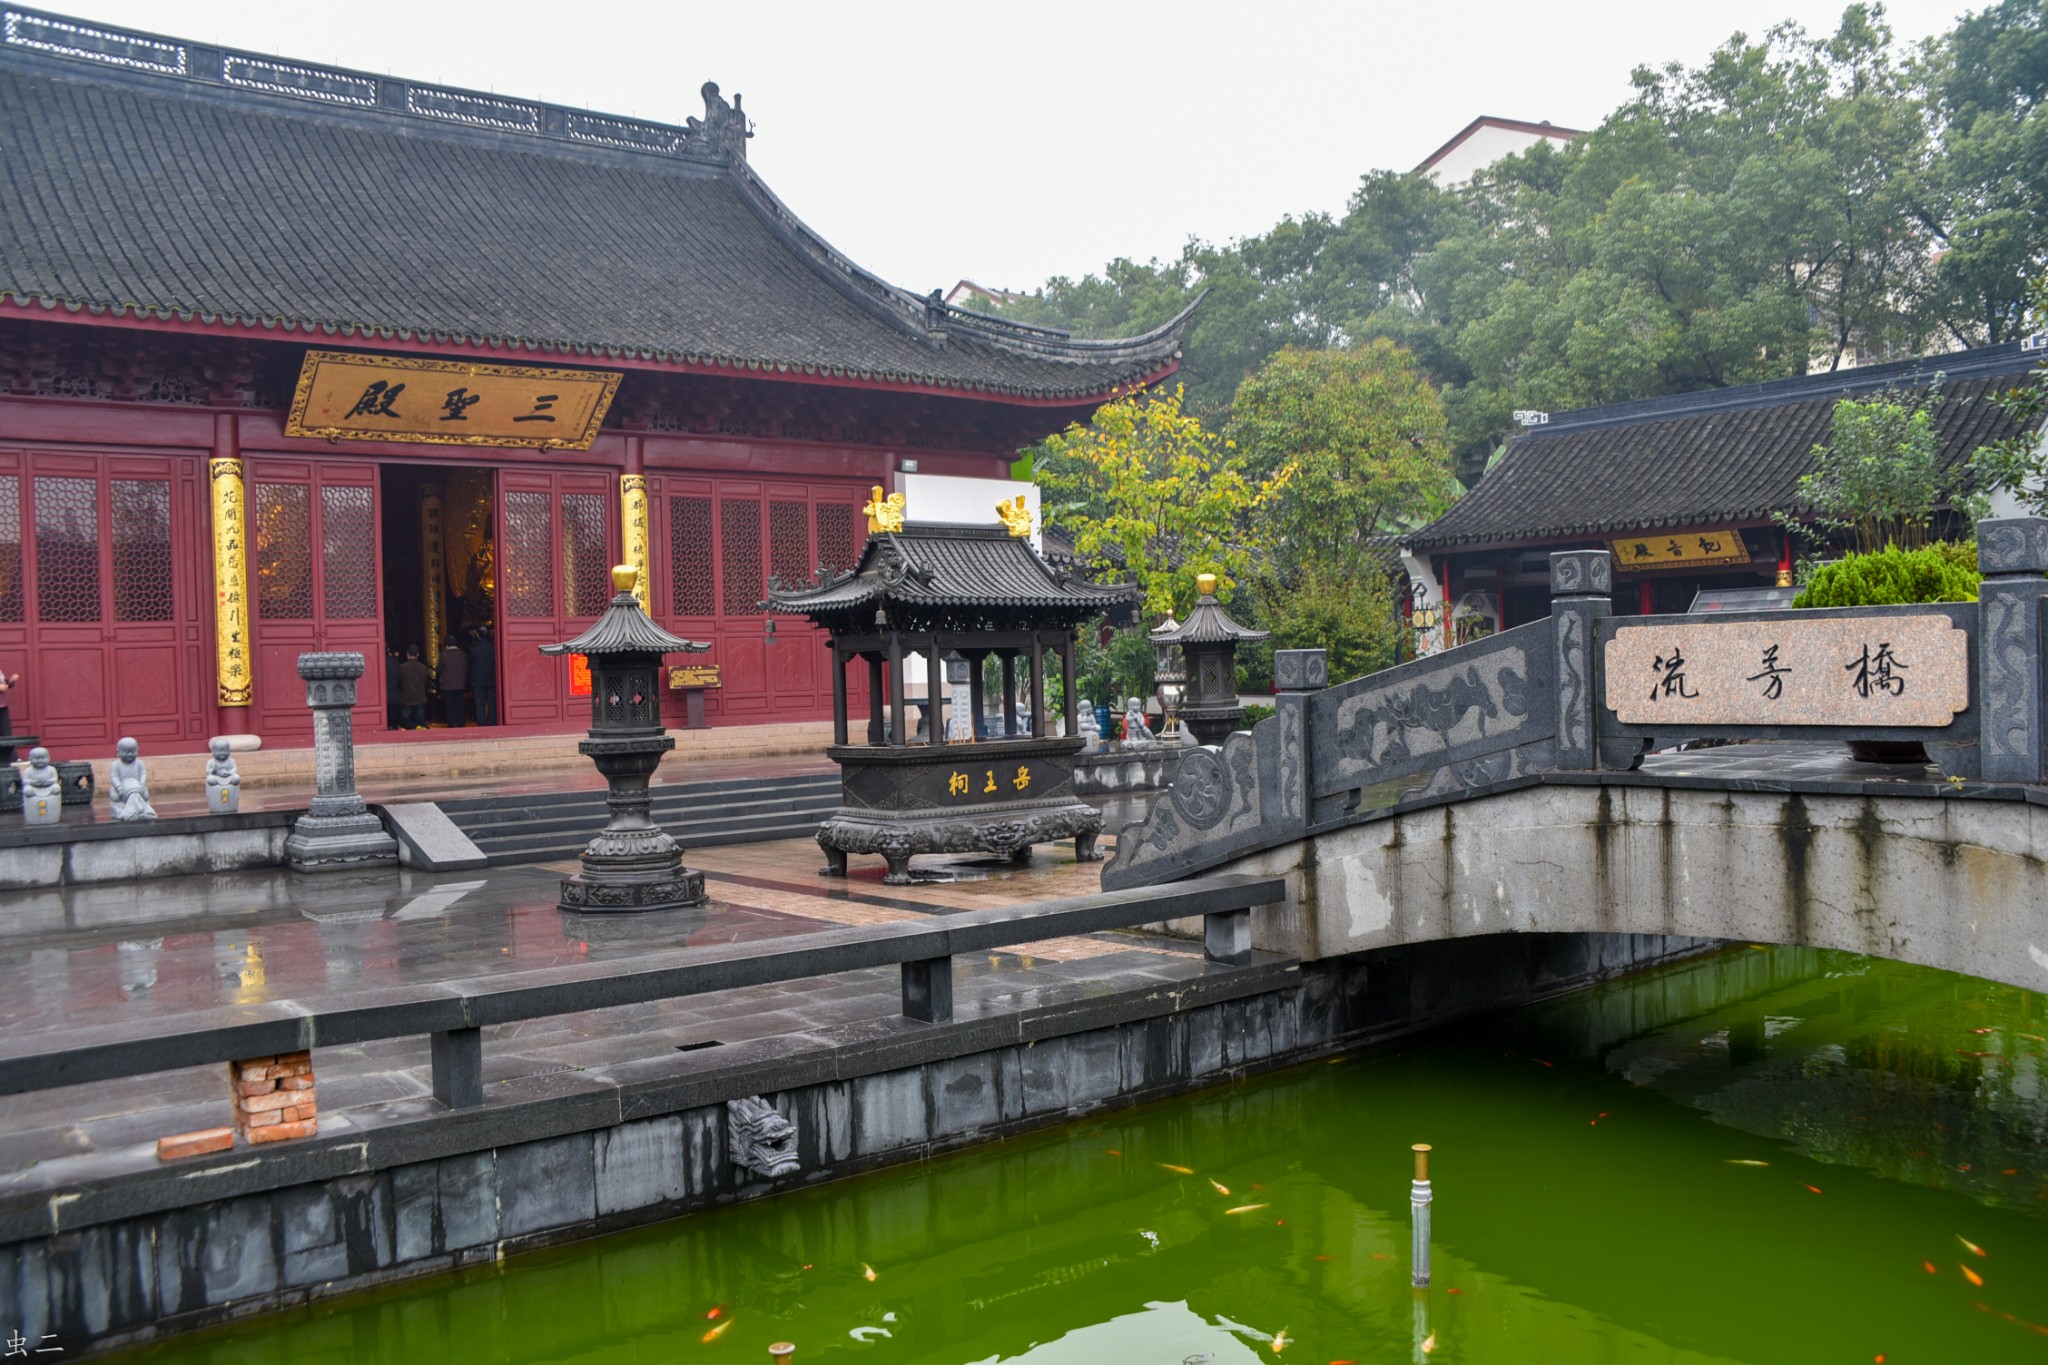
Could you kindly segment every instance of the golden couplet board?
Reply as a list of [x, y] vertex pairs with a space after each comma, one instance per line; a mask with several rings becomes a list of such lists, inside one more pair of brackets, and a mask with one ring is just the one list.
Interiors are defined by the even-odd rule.
[[429, 667], [438, 671], [446, 628], [446, 601], [443, 580], [443, 509], [440, 484], [422, 486], [420, 502], [422, 625], [424, 636], [425, 660]]
[[595, 439], [620, 384], [621, 372], [510, 366], [434, 358], [381, 356], [314, 350], [306, 354], [286, 425], [287, 436], [329, 439], [588, 450]]
[[1717, 620], [1665, 626], [1619, 626], [1605, 648], [1605, 702], [1621, 722], [1640, 725], [1871, 726], [1943, 727], [1968, 706], [1969, 651], [1967, 634], [1941, 615], [1888, 615], [1792, 621]]
[[651, 612], [651, 570], [649, 544], [649, 507], [646, 476], [637, 474], [621, 474], [620, 479], [622, 537], [625, 562], [637, 570], [634, 592], [643, 611]]
[[253, 702], [253, 666], [249, 637], [249, 605], [247, 599], [247, 551], [246, 490], [241, 461], [233, 458], [216, 458], [209, 461], [209, 479], [212, 503], [217, 663], [217, 699], [220, 706], [247, 707]]
[[669, 684], [671, 688], [722, 688], [719, 664], [694, 664], [693, 665], [673, 666], [669, 669]]
[[1625, 571], [1641, 569], [1739, 564], [1749, 563], [1751, 559], [1740, 532], [1729, 528], [1710, 528], [1703, 530], [1649, 534], [1610, 541], [1616, 568]]

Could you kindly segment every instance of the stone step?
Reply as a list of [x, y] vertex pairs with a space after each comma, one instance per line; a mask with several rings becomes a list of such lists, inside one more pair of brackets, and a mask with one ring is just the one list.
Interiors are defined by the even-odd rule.
[[[687, 783], [655, 790], [652, 814], [686, 848], [809, 836], [841, 802], [838, 775], [827, 773], [778, 778]], [[606, 822], [603, 791], [585, 791], [497, 795], [442, 803], [442, 810], [494, 865], [574, 858]]]

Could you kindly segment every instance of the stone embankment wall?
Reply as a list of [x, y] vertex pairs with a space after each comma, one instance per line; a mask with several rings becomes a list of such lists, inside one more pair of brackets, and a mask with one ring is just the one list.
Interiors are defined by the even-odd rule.
[[[901, 1047], [731, 1068], [713, 1081], [666, 1092], [688, 1101], [666, 1112], [628, 1112], [594, 1123], [591, 1106], [530, 1103], [438, 1114], [400, 1143], [280, 1143], [216, 1167], [153, 1165], [110, 1178], [101, 1189], [62, 1194], [42, 1211], [61, 1231], [22, 1238], [18, 1230], [0, 1250], [0, 1318], [34, 1341], [53, 1333], [71, 1354], [494, 1259], [510, 1251], [574, 1239], [958, 1149], [1067, 1119], [1194, 1090], [1621, 975], [1707, 946], [1666, 936], [1523, 936], [1375, 951], [1300, 967], [1281, 963], [1247, 969], [1239, 995], [1179, 987], [1130, 996], [1113, 1023], [1083, 1007], [1070, 1011], [1071, 1029], [1043, 1028], [1033, 1040], [989, 1045], [1004, 1021], [972, 1020], [923, 1033], [912, 1062]], [[733, 1164], [728, 1100], [758, 1093], [795, 1127], [800, 1171], [771, 1180]], [[316, 1176], [321, 1162], [382, 1149], [390, 1163], [344, 1175]]]

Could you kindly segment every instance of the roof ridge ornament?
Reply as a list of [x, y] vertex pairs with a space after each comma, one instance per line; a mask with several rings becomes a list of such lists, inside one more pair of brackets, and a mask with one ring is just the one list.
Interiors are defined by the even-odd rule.
[[870, 535], [899, 532], [903, 529], [906, 512], [906, 498], [902, 492], [885, 495], [882, 486], [874, 484], [871, 488], [871, 498], [862, 510], [867, 519], [867, 528]]
[[1033, 528], [1033, 520], [1025, 494], [1020, 493], [1011, 499], [1001, 499], [996, 505], [997, 514], [1011, 537], [1016, 538], [1030, 536]]
[[706, 149], [738, 161], [746, 160], [746, 141], [754, 135], [749, 121], [743, 111], [741, 94], [736, 93], [729, 104], [723, 97], [716, 82], [706, 81], [700, 90], [705, 106], [705, 116], [701, 119], [690, 117], [686, 119], [687, 127]]

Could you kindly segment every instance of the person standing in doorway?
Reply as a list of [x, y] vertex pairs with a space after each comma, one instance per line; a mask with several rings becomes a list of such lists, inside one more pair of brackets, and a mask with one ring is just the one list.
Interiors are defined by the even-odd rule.
[[468, 680], [474, 696], [478, 725], [496, 725], [497, 719], [496, 662], [494, 644], [488, 626], [483, 626], [467, 651]]
[[399, 715], [399, 727], [403, 729], [420, 729], [425, 725], [428, 696], [433, 679], [432, 673], [421, 660], [419, 646], [407, 646], [404, 662], [398, 666], [396, 692]]
[[445, 722], [449, 728], [464, 728], [467, 718], [468, 659], [455, 636], [449, 635], [445, 640], [440, 654], [438, 680]]

